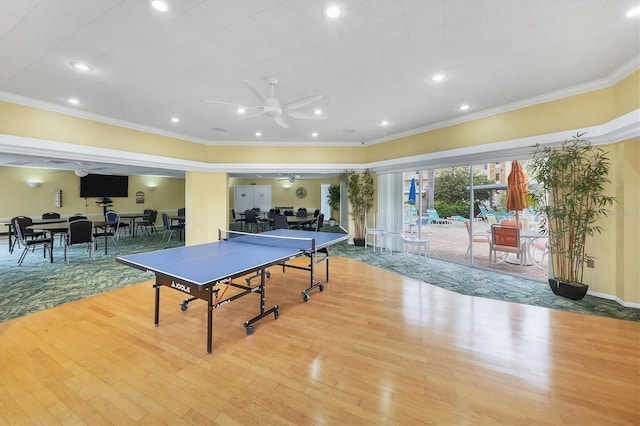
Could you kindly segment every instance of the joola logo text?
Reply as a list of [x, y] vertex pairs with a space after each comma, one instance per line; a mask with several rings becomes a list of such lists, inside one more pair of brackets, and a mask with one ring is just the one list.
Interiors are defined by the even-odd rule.
[[177, 282], [173, 281], [172, 280], [171, 287], [183, 291], [187, 293], [191, 293], [191, 291], [190, 287], [180, 283], [175, 283]]

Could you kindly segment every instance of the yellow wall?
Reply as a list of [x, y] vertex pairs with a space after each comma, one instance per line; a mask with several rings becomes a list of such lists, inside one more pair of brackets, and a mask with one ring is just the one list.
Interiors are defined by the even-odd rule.
[[[614, 178], [615, 194], [617, 202], [606, 225], [613, 222], [616, 228], [608, 228], [607, 231], [614, 231], [607, 234], [607, 238], [614, 241], [606, 247], [612, 246], [612, 253], [600, 251], [596, 262], [604, 260], [609, 268], [598, 269], [598, 263], [594, 272], [600, 272], [593, 277], [593, 282], [606, 286], [602, 293], [616, 296], [620, 301], [640, 301], [640, 184], [640, 140], [636, 140], [618, 144], [613, 147], [611, 156], [616, 164]], [[600, 248], [597, 243], [593, 245]]]
[[204, 243], [218, 240], [218, 230], [224, 230], [228, 228], [228, 214], [229, 208], [228, 199], [225, 195], [229, 184], [227, 173], [214, 173], [186, 172], [186, 215], [185, 244], [190, 245]]
[[0, 133], [46, 140], [119, 150], [129, 152], [150, 154], [199, 161], [207, 157], [208, 147], [204, 145], [98, 122], [63, 114], [5, 102], [0, 102]]
[[595, 258], [594, 268], [584, 268], [584, 283], [589, 285], [589, 291], [615, 296], [621, 301], [637, 303], [640, 299], [640, 220], [640, 150], [640, 140], [632, 140], [603, 147], [612, 162], [609, 177], [612, 183], [606, 186], [606, 194], [616, 197], [617, 201], [610, 209], [608, 216], [597, 223], [602, 227], [602, 233], [587, 239], [586, 252]]
[[[0, 167], [0, 221], [4, 222], [17, 215], [22, 215], [38, 217], [43, 213], [51, 211], [59, 213], [64, 217], [77, 213], [81, 213], [95, 218], [103, 216], [103, 208], [96, 203], [96, 198], [80, 198], [80, 179], [73, 172], [13, 167]], [[175, 213], [178, 208], [185, 207], [185, 179], [141, 176], [129, 176], [129, 198], [112, 198], [113, 204], [112, 209], [121, 213], [128, 213], [139, 212], [145, 209], [155, 209], [159, 211], [169, 211]], [[54, 207], [54, 189], [62, 189], [62, 208]], [[135, 195], [137, 191], [143, 191], [145, 195], [145, 203], [137, 204]], [[26, 181], [35, 181], [43, 183], [37, 188], [28, 188]], [[146, 187], [150, 184], [156, 184], [155, 190], [151, 191]]]

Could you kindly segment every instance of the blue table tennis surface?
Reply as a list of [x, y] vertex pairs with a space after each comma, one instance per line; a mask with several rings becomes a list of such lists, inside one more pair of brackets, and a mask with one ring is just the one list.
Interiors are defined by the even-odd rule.
[[[259, 244], [252, 242], [252, 235], [244, 235], [221, 241], [116, 257], [118, 261], [137, 268], [166, 275], [201, 286], [245, 273], [250, 273], [261, 267], [276, 264], [300, 255], [302, 251], [311, 250], [311, 241], [315, 240], [315, 249], [324, 248], [347, 239], [349, 235], [343, 234], [283, 229], [256, 234]], [[269, 239], [272, 245], [264, 245], [264, 238], [259, 235], [297, 238], [301, 240]]]

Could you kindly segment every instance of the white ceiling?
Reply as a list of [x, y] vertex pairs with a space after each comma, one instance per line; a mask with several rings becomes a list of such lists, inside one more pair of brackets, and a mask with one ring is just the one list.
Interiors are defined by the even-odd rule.
[[[207, 144], [369, 144], [447, 123], [454, 123], [482, 114], [606, 85], [640, 67], [640, 17], [626, 18], [625, 13], [640, 4], [637, 0], [541, 0], [531, 1], [487, 0], [372, 0], [368, 1], [170, 0], [165, 14], [152, 9], [149, 1], [132, 0], [66, 1], [0, 0], [0, 99], [62, 111]], [[320, 107], [326, 120], [291, 119], [287, 130], [266, 115], [237, 122], [239, 116], [231, 107], [205, 102], [209, 99], [250, 106], [260, 103], [243, 81], [247, 80], [268, 97], [268, 76], [279, 79], [275, 94], [282, 102], [315, 93], [322, 93], [322, 99], [299, 110], [308, 114]], [[333, 21], [324, 15], [329, 3], [339, 5], [343, 14]], [[79, 72], [70, 66], [74, 60], [92, 65], [92, 72]], [[437, 84], [429, 78], [440, 71], [448, 77]], [[72, 107], [66, 99], [76, 97], [80, 103]], [[457, 108], [465, 103], [471, 107], [464, 113]], [[0, 154], [0, 165], [7, 162], [6, 155]]]

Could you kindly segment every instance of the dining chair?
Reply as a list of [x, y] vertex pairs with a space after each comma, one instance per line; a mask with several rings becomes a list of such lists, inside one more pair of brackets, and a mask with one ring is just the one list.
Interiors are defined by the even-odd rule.
[[239, 223], [242, 231], [244, 228], [244, 223], [245, 219], [236, 215], [235, 209], [231, 209], [231, 219], [232, 219], [234, 223]]
[[86, 219], [79, 219], [68, 223], [69, 225], [68, 230], [66, 234], [64, 251], [65, 257], [65, 263], [69, 265], [69, 251], [72, 246], [84, 244], [89, 252], [90, 259], [94, 259], [94, 245], [93, 222]]
[[[49, 212], [42, 214], [42, 220], [60, 219], [61, 215], [59, 213], [55, 212]], [[52, 234], [59, 234], [59, 243], [61, 247], [63, 245], [66, 232], [65, 230], [59, 230], [61, 231], [52, 232]], [[55, 235], [52, 235], [52, 239], [55, 239]]]
[[158, 210], [148, 209], [144, 210], [145, 215], [142, 220], [135, 222], [136, 229], [142, 227], [145, 233], [150, 236], [150, 234], [156, 232], [155, 228], [155, 224], [157, 217]]
[[76, 213], [68, 218], [68, 223], [70, 223], [79, 220], [86, 220], [88, 219], [87, 216], [83, 215], [79, 213]]
[[[180, 232], [183, 228], [183, 224], [174, 224], [172, 225], [170, 220], [168, 214], [163, 212], [162, 215], [162, 219], [164, 228], [164, 232], [160, 243], [168, 243], [172, 237], [174, 230]], [[163, 240], [167, 237], [166, 241]]]
[[[50, 262], [53, 262], [53, 255], [52, 251], [53, 241], [52, 237], [45, 237], [43, 233], [35, 233], [25, 234], [23, 230], [23, 225], [21, 221], [23, 217], [14, 217], [11, 221], [16, 239], [24, 248], [24, 249], [18, 261], [18, 265], [20, 267], [30, 248], [34, 252], [36, 246], [43, 246], [43, 257], [46, 257], [47, 249], [49, 252]], [[27, 222], [23, 220], [23, 223]]]
[[274, 215], [274, 229], [288, 229], [289, 227], [288, 221], [286, 216], [281, 214], [278, 214]]
[[131, 231], [130, 223], [121, 221], [120, 214], [113, 210], [108, 210], [105, 215], [105, 220], [108, 222], [117, 223], [117, 227], [118, 231], [116, 237], [119, 240], [120, 235], [123, 229], [127, 230], [130, 235]]
[[244, 220], [246, 227], [246, 228], [248, 232], [251, 226], [255, 227], [255, 231], [257, 232], [259, 228], [259, 225], [257, 215], [254, 209], [249, 209], [245, 211], [245, 215]]
[[324, 214], [322, 213], [318, 215], [315, 226], [315, 231], [318, 232], [322, 229], [324, 221]]
[[[33, 239], [43, 238], [46, 234], [42, 231], [35, 231], [28, 228], [33, 225], [33, 221], [30, 217], [24, 216], [17, 216], [11, 219], [12, 226], [15, 239], [12, 243], [12, 245], [10, 248], [10, 252], [13, 252], [13, 247], [17, 244], [20, 248], [22, 244], [22, 239]], [[23, 238], [19, 238], [18, 229], [14, 223], [14, 219], [19, 227]]]

